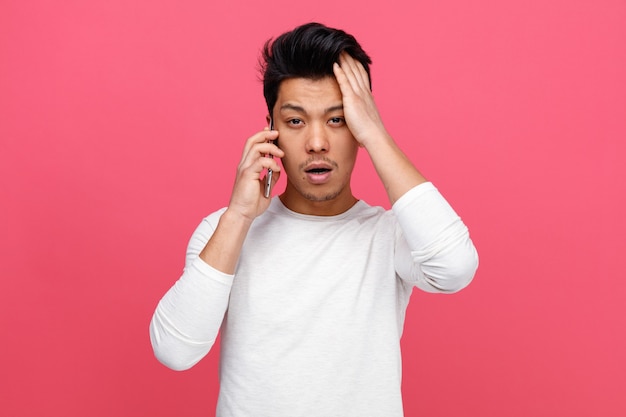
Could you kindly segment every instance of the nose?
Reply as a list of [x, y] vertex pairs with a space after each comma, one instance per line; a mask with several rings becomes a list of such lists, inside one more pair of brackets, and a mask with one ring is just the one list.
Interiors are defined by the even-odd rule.
[[329, 151], [329, 145], [328, 136], [326, 131], [325, 126], [321, 126], [317, 124], [313, 124], [315, 125], [311, 125], [310, 131], [306, 143], [306, 149], [307, 153], [324, 153]]

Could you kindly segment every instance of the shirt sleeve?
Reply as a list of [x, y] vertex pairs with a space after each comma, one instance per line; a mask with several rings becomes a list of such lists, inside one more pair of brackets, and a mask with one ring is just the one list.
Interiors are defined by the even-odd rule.
[[478, 254], [470, 238], [468, 228], [431, 182], [427, 182], [416, 186], [404, 195], [393, 205], [392, 209], [399, 226], [396, 239], [396, 255], [395, 260], [397, 273], [404, 280], [427, 292], [441, 292], [450, 293], [458, 291], [467, 286], [474, 277], [478, 264]]
[[188, 245], [185, 269], [182, 275], [158, 303], [150, 324], [150, 338], [155, 355], [160, 362], [173, 370], [185, 370], [193, 366], [208, 353], [215, 341], [227, 309], [233, 275], [223, 273], [213, 268], [197, 256], [207, 243], [215, 228], [221, 212], [217, 212], [203, 220], [192, 236]]

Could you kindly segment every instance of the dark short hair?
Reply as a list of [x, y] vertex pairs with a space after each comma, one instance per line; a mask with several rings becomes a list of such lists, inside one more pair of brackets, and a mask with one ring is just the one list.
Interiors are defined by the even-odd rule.
[[328, 27], [319, 23], [314, 22], [299, 26], [292, 30], [281, 35], [274, 40], [269, 39], [264, 46], [260, 63], [263, 85], [263, 91], [270, 115], [277, 100], [279, 87], [283, 80], [291, 78], [305, 78], [317, 80], [329, 76], [334, 76], [333, 69], [333, 63], [338, 62], [340, 54], [344, 51], [362, 64], [371, 80], [370, 69], [371, 60], [353, 36], [341, 30]]

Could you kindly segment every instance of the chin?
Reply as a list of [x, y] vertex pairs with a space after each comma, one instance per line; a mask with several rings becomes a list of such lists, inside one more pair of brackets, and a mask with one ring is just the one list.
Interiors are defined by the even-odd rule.
[[328, 187], [320, 186], [316, 186], [314, 187], [308, 187], [299, 190], [301, 195], [308, 201], [317, 202], [321, 202], [334, 200], [341, 196], [341, 194], [346, 190], [342, 186], [341, 188], [329, 189]]
[[338, 192], [330, 193], [303, 193], [303, 197], [309, 201], [318, 202], [330, 201], [335, 199], [339, 196], [341, 192], [337, 191]]

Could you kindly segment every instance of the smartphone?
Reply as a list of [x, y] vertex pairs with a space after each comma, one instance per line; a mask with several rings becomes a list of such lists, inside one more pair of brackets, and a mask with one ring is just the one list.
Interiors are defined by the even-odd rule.
[[[265, 198], [269, 198], [271, 194], [272, 180], [273, 173], [272, 169], [268, 169], [266, 176], [265, 187], [265, 189], [264, 194]], [[269, 129], [274, 131], [274, 127], [273, 118], [270, 118], [270, 124]], [[274, 157], [270, 154], [268, 154], [267, 157], [271, 158]]]

